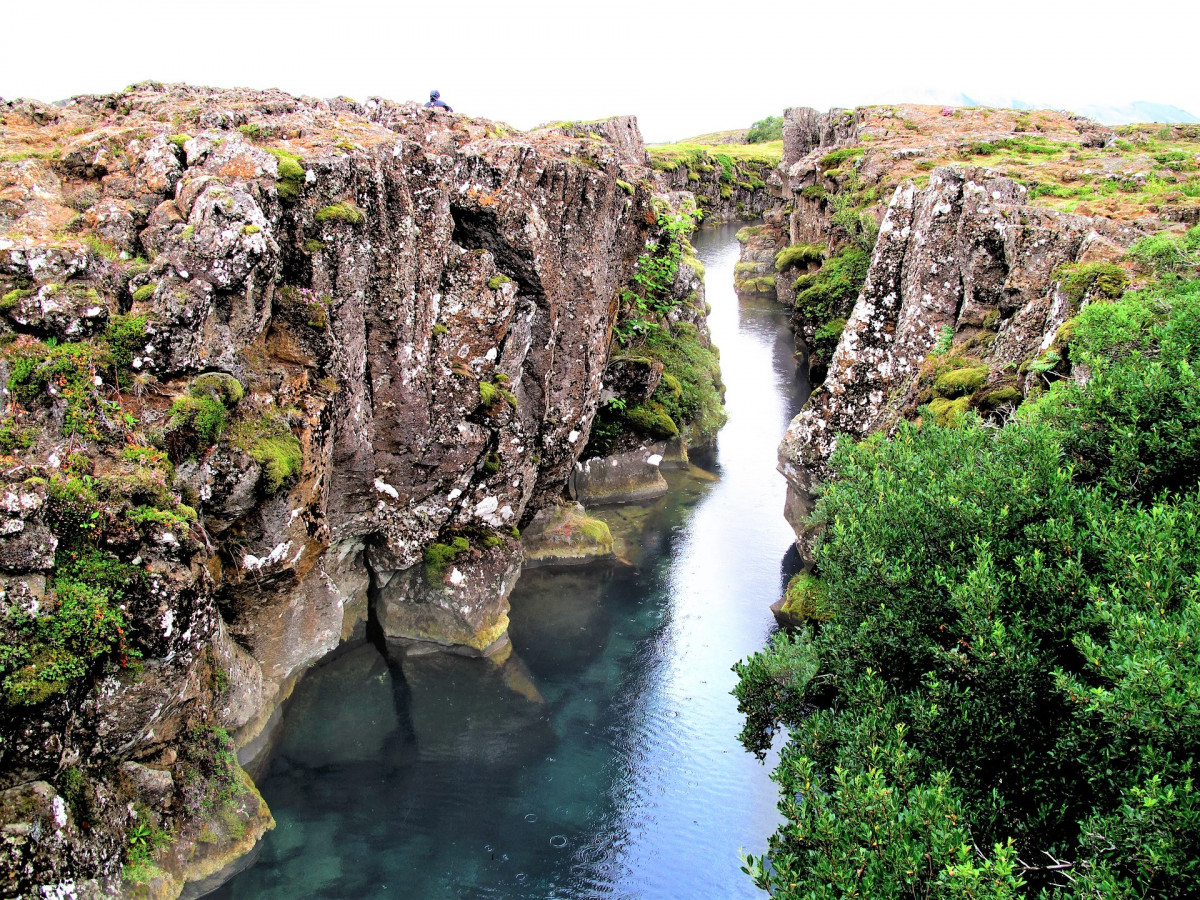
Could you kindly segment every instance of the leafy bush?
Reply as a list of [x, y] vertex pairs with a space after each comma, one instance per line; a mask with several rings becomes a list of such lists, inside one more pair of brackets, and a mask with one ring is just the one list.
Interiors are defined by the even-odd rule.
[[[1086, 385], [1063, 380], [999, 429], [962, 413], [958, 428], [901, 424], [891, 440], [840, 441], [813, 521], [825, 523], [813, 555], [832, 617], [792, 638], [779, 639], [737, 667], [739, 706], [747, 716], [742, 742], [760, 755], [780, 728], [791, 732], [776, 772], [785, 824], [770, 840], [769, 863], [749, 857], [745, 869], [777, 898], [938, 896], [1189, 897], [1200, 893], [1200, 794], [1193, 783], [1200, 739], [1200, 394], [1190, 363], [1200, 344], [1200, 282], [1169, 281], [1110, 303], [1093, 303], [1076, 319], [1070, 355], [1093, 373]], [[969, 400], [939, 398], [948, 408]]]
[[1161, 275], [1186, 273], [1200, 266], [1200, 226], [1196, 226], [1188, 231], [1183, 237], [1164, 232], [1145, 237], [1134, 243], [1129, 250], [1129, 257], [1155, 273]]
[[783, 117], [769, 117], [755, 122], [748, 131], [746, 138], [747, 142], [752, 144], [782, 139], [783, 125]]

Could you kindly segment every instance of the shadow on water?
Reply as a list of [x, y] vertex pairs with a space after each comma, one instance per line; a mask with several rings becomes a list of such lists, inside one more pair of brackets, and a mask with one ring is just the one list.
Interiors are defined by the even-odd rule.
[[667, 473], [673, 492], [653, 504], [593, 509], [626, 537], [630, 565], [526, 571], [511, 597], [511, 653], [489, 661], [439, 654], [406, 656], [376, 637], [314, 668], [301, 682], [286, 709], [279, 739], [259, 784], [277, 819], [256, 863], [214, 895], [223, 898], [649, 898], [761, 896], [739, 870], [738, 848], [762, 848], [778, 821], [769, 769], [741, 750], [730, 666], [761, 647], [774, 626], [768, 607], [798, 563], [782, 513], [784, 482], [775, 469], [775, 446], [808, 392], [797, 372], [785, 310], [766, 299], [739, 299], [732, 289], [736, 227], [704, 230], [694, 240], [707, 275], [711, 327], [721, 355], [729, 417], [715, 453], [690, 471]]

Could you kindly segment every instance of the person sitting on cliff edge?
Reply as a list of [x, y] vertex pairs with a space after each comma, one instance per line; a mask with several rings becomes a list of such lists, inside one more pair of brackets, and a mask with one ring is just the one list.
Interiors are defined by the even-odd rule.
[[426, 108], [436, 108], [443, 109], [449, 112], [453, 112], [453, 110], [450, 106], [440, 99], [440, 92], [436, 90], [432, 90], [430, 93], [430, 100], [425, 105]]

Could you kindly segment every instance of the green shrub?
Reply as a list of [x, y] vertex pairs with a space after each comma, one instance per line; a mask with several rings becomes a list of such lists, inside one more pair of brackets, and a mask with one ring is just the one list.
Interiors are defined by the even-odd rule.
[[1164, 232], [1148, 236], [1137, 241], [1130, 248], [1127, 256], [1158, 275], [1186, 273], [1200, 266], [1200, 226], [1190, 229], [1184, 237]]
[[511, 279], [505, 275], [501, 274], [496, 274], [489, 279], [487, 283], [487, 287], [492, 290], [497, 290], [503, 285], [511, 282]]
[[0, 421], [0, 454], [6, 455], [30, 449], [36, 439], [36, 430], [30, 427], [23, 426], [12, 416], [5, 416]]
[[0, 680], [7, 705], [37, 705], [60, 693], [107, 658], [124, 667], [133, 653], [128, 643], [129, 625], [122, 604], [137, 595], [143, 584], [143, 570], [121, 563], [113, 554], [90, 548], [86, 531], [93, 529], [99, 507], [83, 481], [52, 481], [47, 519], [57, 525], [63, 541], [55, 558], [55, 569], [47, 584], [49, 594], [37, 616], [31, 616], [16, 606], [10, 607], [3, 625], [7, 640], [0, 644]]
[[[1193, 783], [1200, 746], [1200, 497], [1200, 386], [1191, 364], [1200, 345], [1200, 281], [1168, 280], [1151, 289], [1086, 307], [1076, 321], [1070, 355], [1091, 372], [1088, 382], [1060, 381], [999, 428], [962, 414], [956, 428], [901, 423], [890, 440], [839, 441], [812, 523], [823, 525], [813, 555], [832, 618], [792, 638], [779, 638], [737, 667], [739, 708], [747, 715], [743, 743], [761, 756], [777, 731], [790, 735], [775, 773], [785, 823], [771, 839], [765, 859], [748, 857], [749, 875], [781, 900], [866, 896], [1186, 898], [1200, 893], [1200, 794]], [[1045, 851], [1067, 868], [1015, 865]], [[1004, 384], [977, 397], [983, 406], [1004, 391], [1018, 400], [1016, 388]], [[962, 396], [934, 400], [947, 412], [970, 401]]]
[[118, 386], [124, 386], [128, 383], [134, 357], [141, 353], [146, 343], [146, 336], [149, 319], [144, 315], [115, 315], [110, 318], [103, 339], [107, 347], [107, 359]]
[[783, 118], [770, 116], [755, 122], [748, 131], [746, 137], [747, 143], [752, 144], [778, 140], [782, 140], [783, 134]]
[[57, 344], [52, 341], [47, 343], [35, 342], [8, 345], [3, 351], [10, 367], [7, 385], [11, 401], [29, 411], [45, 404], [63, 403], [62, 433], [66, 436], [78, 436], [97, 441], [102, 440], [109, 424], [110, 405], [97, 392], [96, 377], [113, 376], [113, 361], [112, 350], [107, 342]]

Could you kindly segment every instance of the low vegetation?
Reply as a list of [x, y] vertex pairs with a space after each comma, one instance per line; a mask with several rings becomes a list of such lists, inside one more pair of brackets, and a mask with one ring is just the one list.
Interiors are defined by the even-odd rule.
[[[1200, 346], [1200, 282], [1170, 275], [1174, 252], [1188, 249], [1188, 239], [1175, 237], [1176, 247], [1147, 257], [1169, 260], [1163, 281], [1114, 299], [1103, 295], [1121, 280], [1109, 269], [1076, 270], [1074, 288], [1093, 298], [1072, 324], [1062, 353], [1092, 375], [1084, 385], [1050, 372], [1048, 389], [997, 428], [965, 408], [949, 422], [900, 423], [893, 437], [840, 443], [811, 524], [819, 527], [815, 577], [788, 592], [820, 597], [825, 613], [737, 666], [746, 747], [762, 755], [780, 729], [789, 735], [775, 773], [784, 821], [763, 857], [747, 856], [745, 870], [776, 898], [895, 897], [1185, 898], [1200, 893], [1200, 795], [1194, 781], [1200, 754], [1200, 493], [1200, 388], [1192, 365]], [[981, 371], [947, 345], [930, 374], [939, 400], [954, 404], [979, 396]]]

